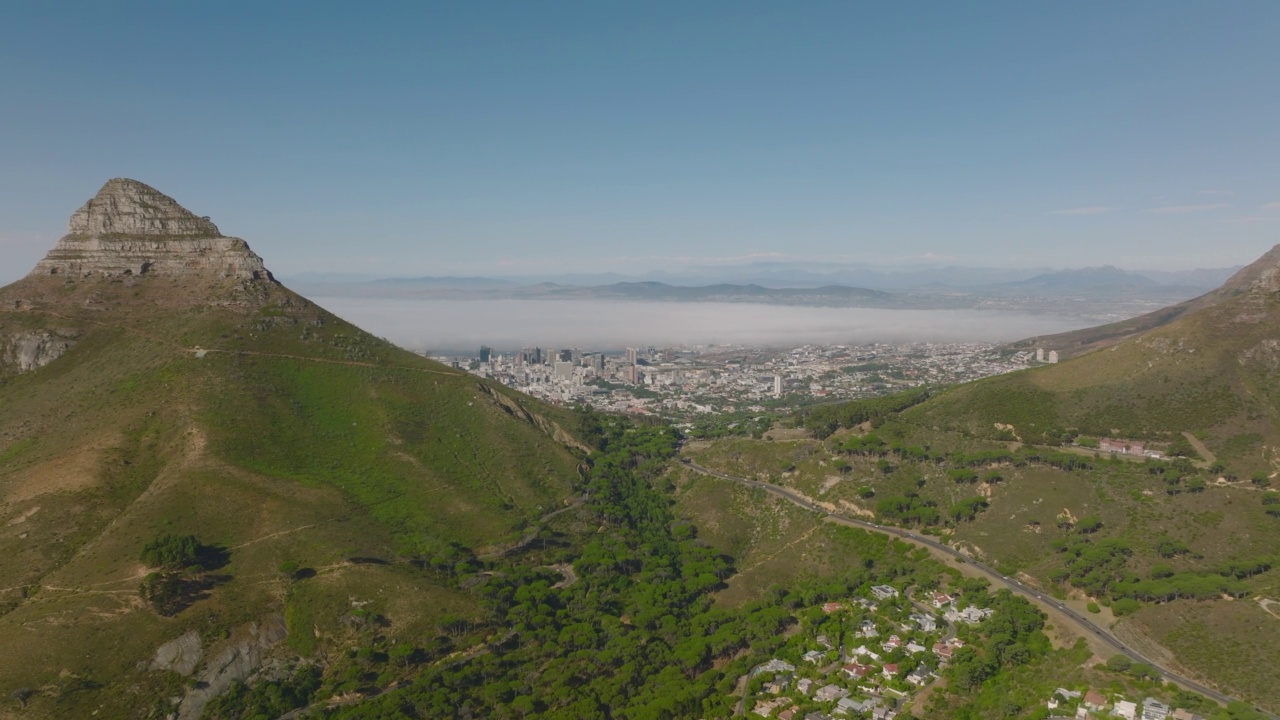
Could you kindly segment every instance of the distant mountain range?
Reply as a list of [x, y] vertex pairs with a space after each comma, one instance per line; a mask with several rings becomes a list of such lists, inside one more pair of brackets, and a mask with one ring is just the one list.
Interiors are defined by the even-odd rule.
[[1241, 267], [1176, 271], [1130, 271], [1108, 266], [1073, 269], [942, 266], [907, 268], [882, 268], [853, 265], [814, 267], [798, 263], [755, 263], [728, 267], [694, 267], [682, 272], [566, 274], [484, 277], [422, 277], [380, 278], [375, 276], [337, 273], [306, 273], [284, 278], [295, 285], [357, 284], [375, 282], [461, 288], [528, 286], [548, 283], [573, 286], [598, 286], [637, 282], [651, 282], [680, 287], [695, 287], [711, 285], [756, 285], [772, 289], [842, 286], [887, 291], [911, 290], [936, 285], [963, 288], [981, 288], [1029, 282], [1055, 282], [1062, 285], [1136, 284], [1195, 287], [1206, 291], [1220, 285]]
[[1219, 275], [1225, 280], [1235, 269], [1189, 271], [1155, 276], [1108, 266], [1035, 273], [1027, 276], [1003, 269], [1004, 281], [965, 284], [977, 279], [992, 280], [998, 272], [979, 269], [957, 269], [952, 275], [919, 272], [909, 278], [917, 283], [905, 285], [906, 276], [880, 276], [878, 286], [837, 283], [810, 285], [805, 282], [831, 275], [788, 271], [787, 277], [798, 278], [793, 286], [777, 286], [778, 276], [758, 282], [723, 282], [695, 284], [629, 279], [617, 282], [615, 274], [601, 277], [611, 282], [587, 283], [596, 276], [561, 277], [559, 281], [529, 282], [530, 278], [441, 277], [389, 278], [349, 282], [298, 280], [292, 285], [311, 297], [381, 298], [429, 300], [582, 300], [693, 302], [729, 302], [826, 307], [860, 307], [918, 309], [995, 309], [1075, 315], [1106, 322], [1138, 315], [1201, 295], [1221, 282], [1203, 285]]

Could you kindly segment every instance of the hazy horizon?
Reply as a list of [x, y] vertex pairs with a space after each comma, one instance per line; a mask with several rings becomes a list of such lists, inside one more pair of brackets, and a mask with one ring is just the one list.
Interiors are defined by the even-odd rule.
[[1004, 342], [1087, 327], [1094, 323], [1082, 319], [991, 310], [909, 310], [780, 306], [745, 303], [693, 303], [561, 300], [547, 301], [494, 300], [412, 300], [313, 296], [309, 299], [365, 330], [413, 351], [459, 351], [484, 345], [504, 350], [526, 347], [579, 347], [585, 350], [616, 350], [630, 346], [735, 344], [765, 346], [812, 344], [859, 344], [875, 342]]

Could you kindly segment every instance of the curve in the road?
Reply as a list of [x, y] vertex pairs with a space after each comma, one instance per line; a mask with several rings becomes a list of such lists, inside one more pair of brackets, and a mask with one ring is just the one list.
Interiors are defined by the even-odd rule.
[[[1145, 657], [1103, 628], [1059, 601], [999, 572], [993, 568], [933, 539], [899, 528], [881, 525], [837, 514], [819, 506], [783, 487], [767, 482], [737, 477], [701, 466], [686, 457], [680, 460], [685, 467], [703, 474], [751, 487], [762, 489], [805, 509], [819, 513], [826, 517], [844, 524], [896, 537], [934, 549], [959, 559], [980, 571], [994, 581], [1025, 597], [1037, 605], [1054, 609], [1078, 625], [1080, 629], [1092, 634], [1105, 643], [1134, 661], [1148, 665], [1163, 675], [1166, 679], [1224, 704], [1238, 700], [1178, 674]], [[1261, 711], [1274, 720], [1280, 720], [1276, 715]]]

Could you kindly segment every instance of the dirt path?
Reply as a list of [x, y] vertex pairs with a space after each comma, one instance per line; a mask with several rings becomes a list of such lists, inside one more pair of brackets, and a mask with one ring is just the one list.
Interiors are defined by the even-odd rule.
[[1259, 597], [1257, 601], [1264, 611], [1280, 620], [1280, 612], [1272, 608], [1276, 606], [1280, 606], [1280, 601], [1269, 598]]
[[197, 348], [184, 348], [185, 352], [190, 353], [199, 358], [211, 353], [279, 358], [338, 365], [418, 372], [456, 377], [465, 377], [468, 373], [435, 370], [405, 366], [391, 365], [382, 365], [374, 363], [355, 361], [348, 361], [316, 357], [242, 350], [231, 350]]
[[785, 545], [774, 553], [766, 557], [755, 562], [749, 566], [739, 571], [739, 575], [743, 575], [773, 560], [792, 547], [808, 539], [819, 526], [815, 525], [799, 537]]
[[1196, 437], [1190, 432], [1184, 431], [1182, 434], [1192, 446], [1204, 459], [1205, 463], [1211, 465], [1217, 461], [1216, 455], [1208, 449], [1201, 440]]

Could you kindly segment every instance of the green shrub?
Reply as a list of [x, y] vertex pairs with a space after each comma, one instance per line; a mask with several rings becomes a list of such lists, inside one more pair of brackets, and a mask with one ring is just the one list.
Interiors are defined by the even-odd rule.
[[179, 536], [164, 534], [153, 539], [145, 545], [140, 555], [140, 561], [149, 567], [176, 570], [199, 564], [200, 544], [194, 535]]
[[1136, 612], [1141, 609], [1141, 605], [1138, 601], [1131, 598], [1119, 598], [1114, 601], [1112, 605], [1113, 612], [1118, 616], [1125, 616]]

